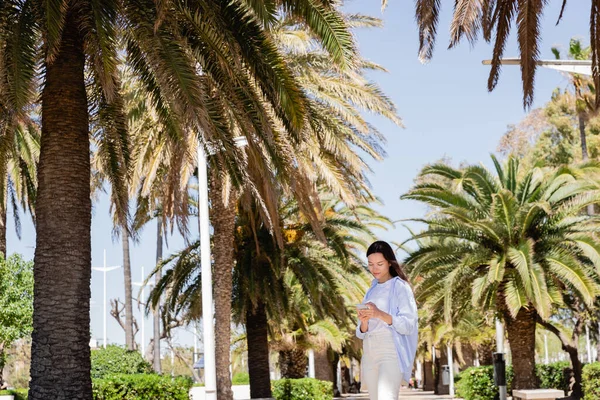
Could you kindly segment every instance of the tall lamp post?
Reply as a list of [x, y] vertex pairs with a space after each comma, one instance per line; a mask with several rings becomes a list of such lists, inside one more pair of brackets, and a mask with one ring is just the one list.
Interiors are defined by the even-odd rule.
[[[144, 304], [147, 300], [145, 294], [145, 287], [155, 285], [151, 282], [144, 283], [146, 277], [144, 272], [144, 268], [142, 265], [141, 270], [141, 281], [131, 283], [135, 286], [139, 286], [141, 288], [140, 291], [141, 301], [139, 296], [138, 299], [138, 308], [139, 310], [140, 304]], [[141, 354], [143, 358], [145, 354], [145, 315], [142, 310], [141, 325]]]
[[[536, 65], [551, 69], [569, 73], [592, 76], [592, 65], [591, 60], [537, 60]], [[505, 58], [500, 60], [501, 65], [520, 65], [521, 60], [518, 58]], [[481, 64], [487, 65], [491, 65], [491, 60], [483, 60]]]
[[103, 347], [106, 348], [107, 346], [107, 301], [106, 297], [107, 287], [107, 283], [106, 272], [114, 270], [119, 268], [122, 266], [114, 266], [106, 267], [106, 251], [104, 248], [103, 257], [103, 267], [92, 267], [92, 269], [98, 271], [103, 272]]
[[[205, 400], [217, 400], [216, 385], [215, 337], [214, 332], [213, 309], [213, 293], [211, 263], [209, 222], [208, 187], [207, 158], [202, 144], [199, 140], [197, 149], [198, 167], [198, 184], [199, 198], [198, 205], [201, 260], [203, 319], [204, 368], [205, 376]], [[239, 137], [234, 139], [237, 147], [242, 147], [248, 144], [246, 137]], [[217, 151], [217, 149], [212, 149], [211, 154]]]

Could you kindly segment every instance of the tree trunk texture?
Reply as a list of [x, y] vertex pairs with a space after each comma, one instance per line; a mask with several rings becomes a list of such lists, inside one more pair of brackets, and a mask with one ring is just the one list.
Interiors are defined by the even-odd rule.
[[[154, 348], [153, 353], [153, 368], [156, 373], [161, 373], [161, 364], [160, 347], [161, 329], [160, 306], [160, 301], [158, 305], [153, 311], [153, 344]], [[157, 267], [162, 262], [163, 254], [162, 220], [160, 214], [157, 218], [157, 239], [156, 262]], [[161, 278], [161, 274], [160, 272], [155, 275], [155, 282], [157, 286]]]
[[495, 351], [495, 341], [490, 341], [480, 345], [478, 348], [479, 361], [481, 366], [493, 365], [493, 354]]
[[84, 74], [85, 59], [82, 39], [72, 7], [67, 13], [59, 50], [54, 60], [46, 65], [45, 84], [42, 94], [42, 129], [40, 158], [38, 170], [39, 184], [36, 205], [36, 243], [34, 275], [35, 280], [31, 372], [29, 400], [58, 400], [91, 399], [90, 357], [91, 235], [90, 156], [87, 101]]
[[308, 359], [304, 350], [297, 348], [289, 350], [283, 350], [279, 352], [279, 364], [282, 376], [282, 378], [295, 379], [305, 378], [308, 363]]
[[269, 355], [269, 346], [268, 341], [267, 318], [265, 306], [262, 302], [257, 305], [256, 310], [249, 310], [246, 314], [246, 328], [248, 347], [248, 365], [250, 384], [250, 394], [251, 398], [271, 398]]
[[574, 377], [575, 381], [570, 396], [573, 399], [583, 399], [582, 380], [582, 369], [583, 367], [578, 355], [578, 349], [575, 341], [574, 345], [563, 345], [563, 349], [569, 354], [571, 360]]
[[210, 179], [210, 197], [212, 224], [214, 229], [213, 238], [213, 251], [214, 261], [213, 286], [215, 310], [215, 339], [216, 373], [218, 400], [233, 400], [233, 393], [230, 372], [231, 324], [231, 316], [233, 281], [235, 225], [236, 210], [235, 205], [235, 197], [233, 193], [226, 197], [222, 188], [222, 182], [217, 173], [212, 173]]
[[[582, 154], [582, 158], [583, 162], [589, 161], [589, 156], [587, 144], [586, 131], [585, 133], [586, 125], [586, 120], [584, 112], [580, 112], [578, 116], [578, 121], [580, 136], [581, 148]], [[588, 215], [594, 215], [594, 206], [595, 205], [591, 204], [587, 206], [587, 211]]]
[[535, 372], [535, 336], [537, 312], [533, 309], [521, 308], [514, 320], [509, 315], [505, 316], [506, 328], [512, 355], [512, 361], [514, 373], [514, 378], [512, 384], [512, 389], [534, 389], [538, 387], [538, 384]]
[[136, 350], [133, 328], [132, 283], [129, 241], [129, 236], [126, 230], [122, 228], [122, 234], [121, 234], [123, 250], [123, 267], [125, 291], [125, 299], [124, 303], [125, 307], [125, 334], [126, 346], [128, 350], [132, 351]]
[[447, 351], [445, 351], [445, 345], [440, 349], [436, 348], [435, 369], [435, 375], [434, 379], [435, 383], [434, 393], [438, 395], [445, 395], [449, 394], [449, 385], [443, 385], [442, 374], [442, 365], [448, 365]]
[[6, 364], [6, 353], [3, 345], [0, 344], [0, 390], [2, 390], [4, 383], [4, 376], [3, 374], [4, 368]]
[[332, 360], [330, 356], [330, 351], [326, 348], [319, 351], [315, 351], [314, 355], [315, 363], [315, 378], [317, 379], [331, 382], [335, 384], [335, 372], [332, 366]]
[[[7, 252], [7, 245], [6, 241], [7, 233], [7, 222], [8, 186], [7, 187], [8, 181], [5, 167], [0, 171], [2, 171], [4, 177], [2, 184], [2, 197], [0, 201], [0, 252], [3, 257], [6, 258]], [[16, 212], [17, 210], [12, 211]]]
[[568, 353], [571, 359], [574, 382], [570, 390], [572, 391], [569, 398], [572, 399], [583, 399], [582, 380], [582, 370], [583, 366], [579, 358], [578, 351], [579, 338], [584, 328], [585, 324], [584, 318], [580, 316], [576, 322], [570, 337], [563, 331], [560, 330], [548, 321], [544, 321], [539, 317], [537, 318], [537, 322], [551, 332], [561, 341], [562, 349]]

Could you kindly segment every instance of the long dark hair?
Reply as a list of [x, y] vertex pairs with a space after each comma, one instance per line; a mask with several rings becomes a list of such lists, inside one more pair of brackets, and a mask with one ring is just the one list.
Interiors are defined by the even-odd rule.
[[391, 264], [389, 268], [389, 273], [394, 277], [398, 276], [406, 282], [410, 283], [407, 275], [404, 270], [402, 265], [397, 261], [395, 254], [391, 246], [387, 242], [383, 241], [376, 241], [370, 245], [367, 251], [367, 257], [372, 254], [381, 253], [386, 260]]

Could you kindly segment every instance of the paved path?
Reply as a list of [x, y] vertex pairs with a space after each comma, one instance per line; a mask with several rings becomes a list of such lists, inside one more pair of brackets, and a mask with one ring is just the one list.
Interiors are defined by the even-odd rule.
[[[401, 389], [400, 393], [399, 400], [426, 400], [451, 399], [450, 395], [436, 395], [432, 392], [424, 392], [419, 390]], [[350, 400], [368, 400], [368, 394], [364, 393], [365, 394], [361, 394], [351, 395], [347, 395], [337, 399]], [[459, 400], [458, 398], [454, 397], [455, 400]]]

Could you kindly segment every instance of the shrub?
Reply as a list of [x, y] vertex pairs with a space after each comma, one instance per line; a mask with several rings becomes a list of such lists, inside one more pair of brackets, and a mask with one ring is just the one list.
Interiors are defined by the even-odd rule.
[[536, 365], [536, 374], [539, 380], [540, 386], [542, 388], [563, 390], [564, 392], [568, 391], [569, 382], [565, 375], [565, 370], [570, 369], [570, 363], [565, 361], [561, 362], [557, 362], [549, 364], [540, 364]]
[[15, 400], [27, 400], [28, 394], [28, 390], [26, 389], [14, 389], [12, 390], [0, 390], [0, 395], [13, 395]]
[[[465, 399], [466, 400], [492, 400], [498, 395], [498, 390], [494, 383], [493, 372], [493, 366], [482, 366], [480, 367], [472, 367], [465, 370], [460, 373], [460, 378], [456, 385], [456, 395]], [[513, 374], [511, 366], [507, 366], [506, 370], [507, 378], [507, 388], [510, 388], [512, 381]]]
[[141, 399], [164, 400], [189, 400], [189, 391], [192, 386], [192, 380], [188, 377], [180, 377], [172, 378], [169, 376], [163, 376], [155, 374], [140, 374], [132, 375], [119, 374], [108, 376], [104, 379], [95, 379], [92, 383], [94, 400], [136, 400]]
[[104, 349], [93, 350], [91, 353], [91, 375], [92, 379], [101, 379], [108, 375], [121, 374], [138, 374], [151, 373], [152, 369], [150, 364], [144, 360], [140, 353], [136, 351], [129, 351], [121, 347], [115, 345], [111, 345]]
[[584, 394], [584, 400], [595, 400], [600, 398], [600, 363], [596, 362], [594, 363], [588, 364], [583, 367], [582, 380], [582, 387]]
[[329, 400], [333, 399], [333, 385], [331, 382], [323, 381], [311, 378], [305, 378], [301, 379], [283, 379], [272, 382], [273, 388], [272, 394], [275, 400]]
[[235, 385], [248, 385], [249, 383], [249, 374], [247, 373], [238, 373], [233, 376], [232, 380], [232, 384]]

